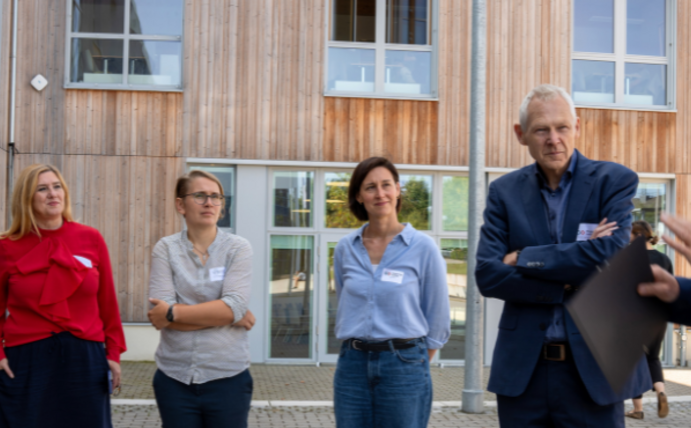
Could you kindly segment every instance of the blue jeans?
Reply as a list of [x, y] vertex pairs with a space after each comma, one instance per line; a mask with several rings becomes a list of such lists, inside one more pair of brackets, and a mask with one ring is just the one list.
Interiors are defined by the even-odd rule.
[[248, 369], [235, 376], [211, 381], [205, 383], [188, 385], [167, 376], [162, 371], [157, 370], [154, 376], [153, 385], [157, 403], [164, 428], [247, 428], [247, 422], [254, 383]]
[[368, 352], [352, 349], [347, 341], [342, 345], [334, 379], [334, 408], [337, 428], [423, 428], [427, 426], [432, 406], [432, 383], [429, 368], [429, 359], [424, 339], [414, 339], [415, 346], [410, 349], [374, 352]]

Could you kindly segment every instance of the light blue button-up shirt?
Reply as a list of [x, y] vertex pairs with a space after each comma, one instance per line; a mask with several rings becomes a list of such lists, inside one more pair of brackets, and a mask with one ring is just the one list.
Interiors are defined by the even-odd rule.
[[340, 340], [355, 338], [373, 341], [425, 337], [428, 349], [439, 349], [448, 341], [450, 334], [450, 313], [445, 263], [437, 246], [431, 237], [414, 229], [410, 224], [406, 224], [404, 230], [389, 243], [377, 268], [373, 271], [369, 256], [362, 240], [364, 226], [341, 239], [335, 249], [334, 258], [334, 272], [338, 304], [335, 331], [336, 337]]

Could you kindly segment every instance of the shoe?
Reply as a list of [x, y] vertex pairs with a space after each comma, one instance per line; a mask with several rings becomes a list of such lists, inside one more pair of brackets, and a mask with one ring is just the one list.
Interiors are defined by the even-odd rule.
[[668, 415], [669, 411], [668, 401], [665, 392], [661, 392], [657, 394], [658, 402], [658, 415], [660, 418], [664, 418]]
[[644, 412], [642, 411], [632, 411], [634, 410], [630, 411], [625, 413], [625, 417], [642, 420], [644, 419]]

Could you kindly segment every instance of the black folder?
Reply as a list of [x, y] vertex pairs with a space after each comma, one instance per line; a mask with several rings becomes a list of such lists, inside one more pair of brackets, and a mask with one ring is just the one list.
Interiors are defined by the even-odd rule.
[[666, 330], [667, 312], [666, 305], [656, 298], [641, 297], [637, 292], [638, 283], [654, 281], [644, 238], [639, 237], [612, 258], [578, 290], [573, 298], [565, 305], [610, 385], [615, 392], [620, 392], [645, 352]]

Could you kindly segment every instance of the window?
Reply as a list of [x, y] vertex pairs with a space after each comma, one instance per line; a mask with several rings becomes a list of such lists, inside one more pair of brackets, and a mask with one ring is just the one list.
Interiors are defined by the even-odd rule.
[[162, 90], [174, 91], [182, 89], [182, 58], [183, 0], [68, 0], [68, 32], [65, 86], [75, 88]]
[[673, 88], [674, 64], [673, 60], [674, 24], [674, 0], [575, 0], [573, 14], [572, 96], [576, 105], [611, 106], [652, 109], [673, 109]]
[[310, 171], [276, 171], [273, 177], [274, 181], [273, 194], [273, 227], [292, 227], [309, 228], [313, 227], [312, 219], [313, 215], [312, 211], [313, 177], [314, 173]]
[[[664, 212], [668, 211], [668, 194], [669, 182], [665, 181], [640, 181], [635, 195], [633, 199], [634, 207], [632, 214], [635, 221], [639, 220], [643, 220], [648, 222], [657, 236], [661, 236], [666, 232], [664, 224], [660, 220], [660, 214]], [[664, 241], [660, 240], [655, 248], [662, 252], [667, 254], [667, 247]]]
[[436, 98], [436, 57], [434, 49], [436, 34], [433, 30], [436, 0], [328, 0], [330, 4], [330, 21], [327, 49], [326, 95], [419, 98]]

